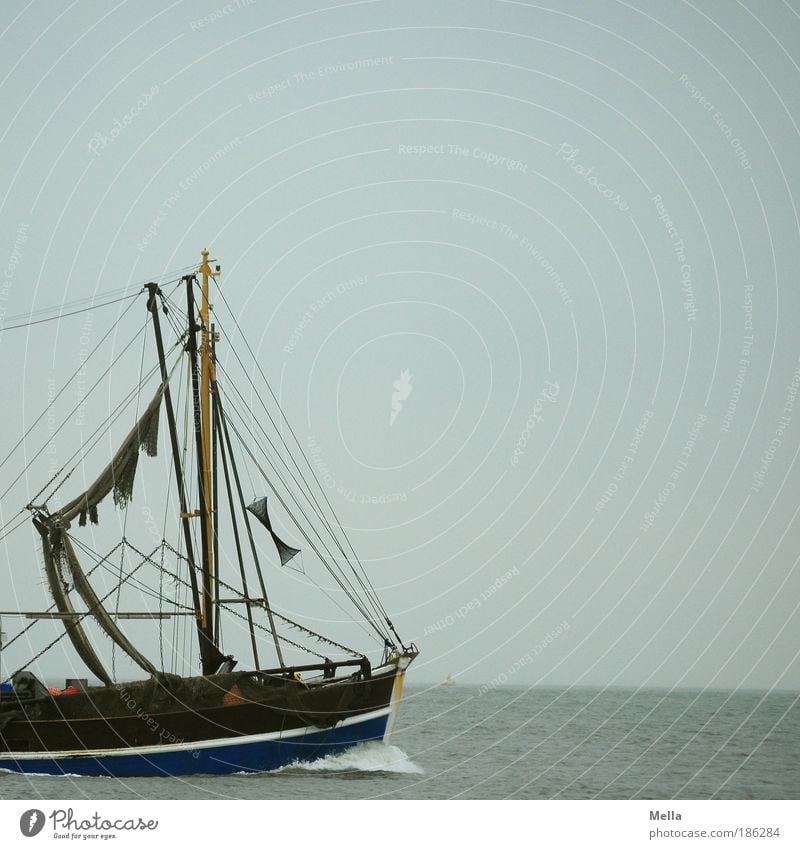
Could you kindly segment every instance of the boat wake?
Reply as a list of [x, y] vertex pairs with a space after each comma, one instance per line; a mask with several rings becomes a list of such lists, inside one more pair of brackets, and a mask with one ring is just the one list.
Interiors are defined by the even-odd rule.
[[379, 772], [399, 774], [424, 774], [424, 770], [416, 764], [398, 747], [374, 741], [361, 744], [341, 753], [330, 755], [308, 763], [296, 763], [282, 768], [276, 772], [298, 774], [310, 772], [327, 772], [331, 773], [354, 772]]

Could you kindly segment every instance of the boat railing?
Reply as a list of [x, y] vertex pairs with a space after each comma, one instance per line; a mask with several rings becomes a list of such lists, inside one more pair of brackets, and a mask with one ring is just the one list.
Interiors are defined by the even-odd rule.
[[272, 668], [243, 673], [244, 676], [272, 678], [276, 677], [293, 678], [302, 673], [315, 672], [322, 672], [324, 679], [334, 678], [339, 668], [352, 667], [358, 667], [362, 677], [366, 679], [371, 678], [371, 665], [367, 657], [336, 661], [326, 661], [318, 663]]

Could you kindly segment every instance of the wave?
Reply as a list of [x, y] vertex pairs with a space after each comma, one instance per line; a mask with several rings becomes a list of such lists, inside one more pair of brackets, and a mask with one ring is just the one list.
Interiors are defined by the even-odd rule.
[[302, 773], [307, 772], [381, 772], [403, 774], [424, 774], [424, 770], [412, 761], [399, 747], [375, 741], [360, 744], [341, 753], [328, 755], [317, 760], [306, 763], [298, 762], [280, 769], [276, 772]]

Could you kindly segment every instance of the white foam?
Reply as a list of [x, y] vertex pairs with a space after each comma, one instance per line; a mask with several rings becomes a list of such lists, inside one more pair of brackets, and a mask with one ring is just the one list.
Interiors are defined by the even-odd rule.
[[319, 772], [350, 771], [377, 772], [386, 772], [406, 774], [423, 774], [424, 770], [409, 759], [408, 755], [399, 748], [395, 746], [373, 741], [360, 744], [338, 754], [329, 755], [312, 762], [293, 764], [285, 769]]

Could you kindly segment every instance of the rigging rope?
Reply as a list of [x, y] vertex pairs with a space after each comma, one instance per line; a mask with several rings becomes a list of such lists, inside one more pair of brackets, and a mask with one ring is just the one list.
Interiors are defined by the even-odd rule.
[[[20, 638], [29, 630], [43, 620], [39, 619], [35, 619], [9, 641], [3, 644], [4, 649], [9, 647]], [[112, 553], [124, 543], [120, 542], [111, 549], [108, 554], [86, 573], [87, 578], [91, 576]], [[47, 609], [48, 614], [56, 606], [53, 602]], [[96, 558], [100, 555], [90, 549], [89, 550]], [[81, 548], [85, 547], [79, 541], [75, 540]]]
[[[109, 366], [72, 410], [57, 429], [48, 436], [48, 441], [33, 456], [0, 496], [0, 501], [5, 498], [18, 481], [23, 477], [38, 458], [48, 447], [53, 438], [58, 434], [67, 423], [71, 415], [76, 412], [97, 387], [113, 366]], [[1, 468], [31, 432], [33, 428], [49, 410], [52, 404], [62, 393], [66, 389], [66, 385], [60, 391], [6, 456], [0, 465]], [[75, 452], [67, 461], [44, 485], [28, 503], [34, 503], [39, 497], [62, 473], [72, 458], [79, 452]], [[26, 507], [23, 507], [0, 527], [0, 531], [4, 530], [15, 518], [25, 513]], [[141, 331], [137, 331], [122, 350], [121, 357], [133, 343]], [[119, 323], [127, 312], [126, 310], [114, 326]], [[111, 331], [109, 331], [99, 345], [106, 339]], [[25, 522], [15, 525], [12, 531]], [[80, 366], [78, 371], [74, 373], [70, 380], [80, 371]], [[99, 349], [97, 346], [92, 353]]]
[[44, 417], [58, 399], [66, 390], [69, 385], [80, 373], [101, 347], [108, 337], [125, 318], [130, 309], [134, 306], [133, 300], [97, 344], [65, 382], [61, 388], [48, 403], [44, 409], [15, 444], [0, 463], [1, 470], [13, 454], [30, 434], [33, 429]]
[[[303, 527], [295, 520], [296, 525], [299, 531], [305, 538], [309, 545], [326, 567], [331, 575], [365, 620], [376, 632], [382, 641], [386, 641], [386, 635], [360, 601], [357, 593], [350, 586], [351, 592], [345, 586], [342, 579], [347, 580], [342, 572], [342, 578], [331, 568]], [[238, 438], [241, 445], [248, 454], [265, 481], [289, 515], [291, 514], [281, 496], [277, 491], [256, 458], [244, 442], [235, 425], [231, 422], [231, 428]]]
[[[85, 401], [99, 385], [115, 365], [113, 362], [102, 374], [76, 406], [72, 408], [62, 423], [49, 435], [48, 439], [35, 454], [13, 481], [6, 488], [0, 495], [0, 501], [5, 498], [13, 487], [25, 474], [36, 460], [48, 447], [53, 439], [66, 425], [73, 413], [77, 411]], [[37, 499], [63, 471], [67, 464], [86, 447], [82, 445], [67, 461], [58, 472], [56, 472], [31, 500], [31, 503]], [[139, 329], [124, 347], [120, 356], [124, 354], [143, 330]], [[107, 424], [114, 413], [110, 415], [90, 437], [94, 435]], [[151, 370], [149, 376], [155, 370]], [[137, 391], [138, 387], [132, 391]], [[129, 396], [128, 402], [131, 400]]]
[[[335, 556], [330, 550], [327, 544], [293, 491], [255, 437], [244, 416], [233, 402], [231, 406], [236, 413], [244, 428], [246, 429], [268, 464], [282, 484], [310, 527], [316, 535], [333, 563], [337, 562]], [[352, 570], [363, 591], [364, 595], [371, 605], [373, 611], [379, 620], [384, 618], [384, 612], [381, 606], [373, 588], [365, 586], [356, 572]], [[345, 560], [352, 568], [347, 555], [326, 519], [318, 510], [316, 516], [321, 518], [328, 528], [334, 542], [341, 552]], [[289, 514], [294, 519], [289, 509], [271, 484], [270, 479], [265, 476], [268, 484]], [[354, 587], [341, 568], [336, 564], [336, 568], [340, 569], [343, 577], [354, 594], [358, 594], [358, 590]], [[277, 455], [277, 450], [269, 437], [256, 420], [256, 424]], [[284, 461], [287, 469], [292, 479], [302, 491], [299, 483], [289, 467]], [[231, 384], [243, 403], [247, 406], [241, 394], [231, 380]], [[331, 569], [330, 564], [322, 557], [325, 568]], [[303, 534], [308, 539], [303, 529], [295, 520], [295, 523]], [[227, 372], [218, 365], [220, 370], [227, 376]], [[315, 548], [316, 554], [320, 554]]]
[[[195, 268], [195, 266], [188, 266], [178, 269], [173, 269], [162, 274], [149, 277], [145, 280], [115, 289], [56, 305], [45, 307], [6, 317], [5, 321], [17, 321], [17, 325], [0, 327], [0, 332], [34, 325], [47, 321], [55, 320], [121, 302], [125, 300], [135, 298], [143, 292], [145, 283], [156, 280], [165, 286], [171, 283], [180, 283], [182, 276], [187, 270]], [[128, 291], [136, 288], [136, 292], [98, 304], [94, 302], [101, 298], [109, 298]], [[44, 316], [49, 313], [57, 313], [51, 317], [36, 320], [36, 316]], [[74, 307], [76, 311], [64, 312]], [[23, 323], [19, 319], [31, 319]]]
[[[316, 640], [322, 641], [355, 657], [360, 657], [362, 653], [318, 633], [306, 626], [273, 609], [274, 615], [290, 626], [301, 630]], [[110, 576], [117, 577], [113, 567], [107, 564], [113, 554], [123, 543], [118, 543], [108, 554], [103, 557], [86, 543], [71, 537], [80, 550], [97, 563], [87, 573], [87, 578], [101, 566]], [[178, 586], [190, 587], [189, 582], [175, 572], [155, 561], [151, 555], [147, 555], [126, 539], [124, 545], [168, 577]], [[159, 594], [155, 593], [144, 580], [133, 579], [129, 582], [137, 591], [155, 600], [159, 600]], [[164, 538], [157, 547], [162, 551], [168, 551], [188, 566], [188, 559]], [[242, 596], [240, 590], [220, 578], [220, 585], [226, 590], [238, 596]], [[221, 603], [223, 609], [241, 618], [247, 619], [229, 604]], [[190, 605], [175, 603], [176, 609], [192, 613], [193, 609]], [[257, 627], [271, 634], [270, 629], [255, 623]], [[293, 643], [295, 647], [306, 650], [306, 647]]]
[[52, 316], [13, 325], [7, 325], [0, 328], [0, 332], [4, 332], [32, 326], [76, 315], [109, 306], [130, 299], [137, 297], [141, 293], [141, 289], [139, 292], [100, 304], [93, 304], [87, 307], [69, 312], [56, 314]]
[[[143, 323], [141, 350], [139, 368], [139, 381], [136, 392], [136, 402], [134, 414], [135, 421], [139, 421], [139, 414], [143, 376], [146, 335], [146, 328], [149, 316], [147, 313]], [[123, 539], [126, 537], [130, 503], [130, 499], [125, 501], [122, 528]], [[112, 641], [112, 678], [116, 679], [116, 651], [117, 645], [116, 641]], [[117, 586], [117, 592], [115, 600], [115, 615], [119, 615], [119, 609], [121, 593], [121, 583]], [[119, 579], [121, 582], [124, 560], [124, 547], [120, 550], [119, 569]]]
[[[379, 608], [386, 623], [402, 646], [402, 641], [374, 589], [366, 571], [358, 556], [346, 531], [342, 525], [324, 489], [316, 476], [291, 424], [282, 409], [268, 379], [263, 370], [226, 299], [221, 287], [217, 284], [217, 290], [230, 316], [237, 331], [246, 345], [247, 349], [295, 442], [310, 472], [312, 477], [329, 508], [337, 525], [340, 529], [361, 571], [369, 592]], [[244, 371], [249, 383], [258, 398], [263, 409], [280, 436], [280, 432], [245, 369]], [[318, 515], [323, 521], [328, 523], [320, 508]], [[355, 574], [356, 570], [345, 555], [348, 564]], [[303, 478], [303, 475], [293, 457], [293, 462]], [[231, 349], [240, 363], [238, 355], [231, 344]], [[288, 452], [288, 447], [282, 437], [280, 438]], [[357, 575], [359, 582], [364, 586], [361, 577]], [[328, 526], [335, 540], [332, 529]], [[219, 323], [218, 316], [214, 319]]]
[[[273, 610], [274, 615], [281, 619], [291, 626], [302, 630], [319, 641], [323, 641], [356, 657], [362, 656], [361, 654], [321, 635]], [[287, 638], [280, 634], [280, 639], [299, 649], [322, 657], [312, 650]], [[236, 610], [230, 605], [222, 603], [221, 606], [228, 612], [246, 621], [247, 617]], [[175, 555], [186, 561], [167, 541], [163, 539], [162, 544]], [[238, 590], [220, 579], [221, 586], [234, 593], [240, 595]], [[269, 634], [275, 633], [270, 629], [254, 621], [255, 627]], [[182, 584], [188, 584], [180, 576], [164, 570]], [[141, 556], [146, 556], [128, 541], [127, 546]], [[157, 565], [151, 560], [151, 565]]]
[[[67, 628], [63, 632], [17, 670], [17, 672], [32, 664], [41, 657], [69, 633]], [[74, 621], [78, 623], [82, 622], [85, 618], [92, 615], [92, 611], [86, 611], [75, 618]], [[144, 560], [137, 565], [137, 567], [126, 577], [126, 581], [131, 577], [144, 565]], [[115, 586], [104, 596], [100, 600], [101, 604], [116, 590]], [[109, 553], [108, 557], [120, 546], [127, 542], [123, 538]], [[4, 681], [0, 683], [6, 683], [12, 679], [16, 673], [16, 671]], [[88, 574], [90, 574], [98, 567], [94, 567]], [[22, 635], [23, 630], [15, 639]]]

